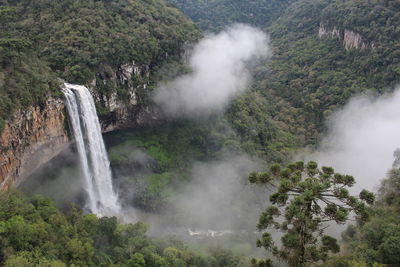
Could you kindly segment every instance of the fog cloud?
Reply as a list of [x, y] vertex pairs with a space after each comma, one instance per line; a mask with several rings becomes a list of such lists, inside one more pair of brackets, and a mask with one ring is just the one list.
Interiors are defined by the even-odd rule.
[[207, 36], [195, 46], [192, 54], [189, 60], [189, 65], [192, 71], [188, 74], [181, 76], [174, 80], [160, 85], [158, 92], [154, 97], [155, 102], [170, 116], [177, 117], [188, 117], [202, 115], [217, 111], [221, 111], [229, 102], [233, 98], [238, 94], [244, 91], [250, 80], [250, 76], [247, 68], [248, 64], [255, 60], [259, 60], [267, 57], [270, 53], [268, 46], [268, 37], [262, 31], [252, 27], [239, 24], [230, 27], [218, 34]]
[[349, 102], [342, 110], [334, 113], [329, 123], [329, 134], [324, 138], [318, 151], [312, 154], [310, 158], [317, 161], [321, 164], [334, 167], [336, 171], [353, 175], [357, 182], [357, 190], [364, 188], [372, 190], [375, 189], [381, 179], [385, 177], [387, 172], [392, 166], [394, 159], [393, 152], [400, 147], [400, 91], [399, 89], [392, 93], [377, 97], [366, 96], [353, 98]]
[[265, 207], [265, 203], [267, 196], [265, 189], [262, 187], [249, 185], [248, 178], [249, 173], [256, 170], [260, 170], [261, 166], [260, 162], [245, 155], [237, 155], [223, 158], [219, 160], [211, 162], [195, 162], [191, 171], [192, 181], [180, 191], [172, 201], [174, 206], [175, 213], [185, 220], [182, 222], [187, 226], [203, 228], [220, 229], [254, 229], [259, 216], [261, 212]]

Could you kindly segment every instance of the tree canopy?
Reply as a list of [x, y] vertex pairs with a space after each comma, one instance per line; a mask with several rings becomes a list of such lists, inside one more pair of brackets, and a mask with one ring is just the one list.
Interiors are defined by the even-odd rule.
[[185, 244], [175, 238], [150, 238], [145, 234], [149, 226], [141, 222], [133, 224], [120, 224], [116, 217], [105, 217], [99, 218], [92, 214], [85, 214], [76, 206], [72, 206], [66, 215], [58, 210], [50, 199], [38, 196], [27, 198], [16, 192], [10, 192], [0, 194], [0, 264], [7, 267], [16, 266], [40, 266], [45, 267], [84, 266], [115, 266], [154, 267], [183, 267], [187, 266], [200, 267], [242, 267], [246, 266], [244, 259], [222, 248], [215, 248], [205, 255], [189, 249]]
[[[21, 0], [1, 0], [0, 6], [0, 131], [5, 121], [17, 108], [25, 108], [30, 105], [41, 105], [47, 97], [62, 95], [58, 86], [57, 77], [73, 83], [88, 84], [96, 78], [104, 81], [103, 86], [107, 92], [117, 91], [121, 97], [127, 94], [122, 87], [108, 81], [115, 77], [119, 65], [135, 62], [135, 66], [144, 66], [151, 71], [167, 61], [178, 60], [186, 43], [197, 39], [201, 34], [191, 21], [184, 16], [179, 10], [159, 0], [121, 1], [96, 0], [84, 1], [73, 0], [59, 1], [41, 0], [37, 1]], [[147, 82], [151, 83], [154, 76], [150, 76]]]
[[[271, 204], [261, 215], [257, 226], [260, 231], [266, 230], [258, 242], [258, 246], [263, 247], [277, 257], [285, 261], [291, 266], [308, 266], [313, 263], [328, 260], [328, 253], [337, 253], [340, 249], [336, 239], [328, 235], [324, 235], [324, 231], [331, 222], [342, 224], [348, 220], [351, 213], [354, 212], [360, 222], [364, 222], [369, 218], [368, 208], [374, 201], [374, 194], [366, 190], [362, 190], [358, 197], [352, 196], [347, 189], [356, 183], [352, 176], [335, 173], [332, 167], [318, 167], [317, 163], [311, 161], [306, 164], [300, 161], [290, 164], [283, 168], [276, 164], [271, 166], [270, 172], [252, 173], [248, 179], [253, 183], [270, 184], [276, 188], [276, 192], [270, 195]], [[281, 239], [281, 247], [275, 243], [268, 229], [275, 229], [283, 233]], [[254, 262], [256, 266], [267, 266], [271, 261]]]

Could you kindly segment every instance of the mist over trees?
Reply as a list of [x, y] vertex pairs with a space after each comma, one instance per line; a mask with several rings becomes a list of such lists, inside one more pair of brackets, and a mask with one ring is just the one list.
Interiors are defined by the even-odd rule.
[[[400, 262], [400, 172], [398, 164], [393, 164], [386, 177], [353, 176], [352, 169], [381, 171], [391, 165], [392, 154], [397, 148], [397, 106], [398, 91], [392, 94], [400, 80], [400, 3], [393, 0], [254, 0], [250, 1], [224, 0], [205, 1], [159, 0], [64, 0], [0, 0], [0, 132], [14, 111], [34, 105], [41, 106], [48, 97], [61, 97], [58, 78], [86, 85], [99, 79], [98, 89], [103, 96], [115, 92], [118, 100], [127, 100], [129, 92], [115, 83], [102, 82], [115, 75], [115, 67], [132, 62], [153, 71], [146, 79], [147, 90], [138, 100], [139, 105], [160, 108], [166, 118], [158, 125], [108, 134], [106, 138], [111, 165], [124, 210], [127, 214], [133, 210], [150, 223], [124, 223], [122, 218], [97, 217], [73, 205], [60, 211], [50, 199], [40, 196], [25, 196], [12, 190], [0, 194], [0, 266], [19, 266], [251, 267], [282, 266], [398, 266]], [[316, 162], [289, 162], [303, 147], [312, 152], [328, 138], [341, 153], [328, 157], [317, 155], [324, 165], [333, 166], [340, 160], [352, 168], [342, 169], [318, 166]], [[325, 228], [336, 224], [347, 225], [340, 238], [331, 236]], [[345, 46], [345, 33], [361, 38], [358, 46]], [[358, 188], [370, 187], [383, 177], [376, 194]], [[51, 172], [63, 172], [64, 179], [72, 173], [58, 170], [58, 163]], [[97, 105], [98, 113], [103, 115], [108, 112]], [[237, 25], [233, 23], [246, 23], [257, 27]], [[392, 139], [378, 132], [392, 133]], [[375, 125], [375, 129], [360, 127]], [[141, 82], [132, 77], [131, 83]]]

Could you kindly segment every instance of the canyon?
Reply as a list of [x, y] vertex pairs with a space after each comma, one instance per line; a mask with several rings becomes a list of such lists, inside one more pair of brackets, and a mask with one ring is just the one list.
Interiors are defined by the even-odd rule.
[[[23, 110], [17, 110], [6, 123], [5, 127], [0, 136], [0, 190], [6, 190], [17, 185], [41, 166], [56, 156], [73, 142], [69, 129], [69, 125], [66, 114], [66, 108], [63, 98], [49, 97], [44, 105], [36, 105]], [[106, 79], [95, 79], [88, 85], [90, 92], [98, 105], [104, 107], [107, 112], [100, 117], [102, 132], [108, 132], [116, 130], [148, 125], [157, 122], [158, 118], [157, 112], [149, 105], [144, 105], [138, 101], [139, 95], [147, 94], [150, 77], [150, 71], [148, 66], [138, 66], [131, 62], [118, 67], [113, 77]], [[116, 90], [103, 95], [99, 91], [99, 84], [105, 84], [111, 82], [127, 90], [130, 96], [128, 100], [119, 99]]]

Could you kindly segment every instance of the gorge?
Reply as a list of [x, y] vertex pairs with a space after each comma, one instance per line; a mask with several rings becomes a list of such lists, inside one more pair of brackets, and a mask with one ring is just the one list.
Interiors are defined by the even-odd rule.
[[[399, 148], [400, 58], [400, 3], [389, 0], [277, 0], [265, 1], [217, 0], [213, 1], [193, 0], [0, 0], [0, 265], [5, 267], [24, 266], [48, 266], [227, 267], [322, 266], [335, 267], [396, 265], [400, 262], [399, 187], [400, 172], [397, 164], [392, 165], [394, 150]], [[345, 206], [336, 205], [345, 200]]]

